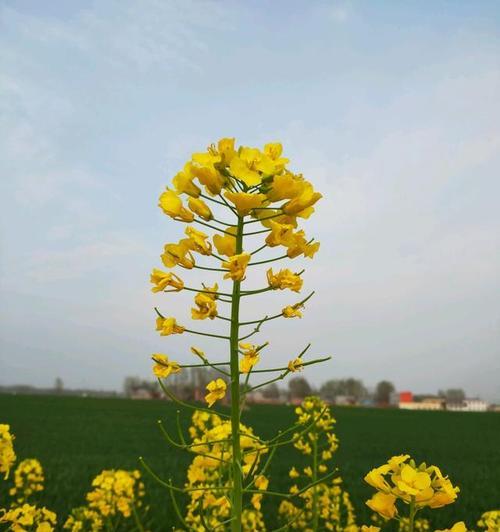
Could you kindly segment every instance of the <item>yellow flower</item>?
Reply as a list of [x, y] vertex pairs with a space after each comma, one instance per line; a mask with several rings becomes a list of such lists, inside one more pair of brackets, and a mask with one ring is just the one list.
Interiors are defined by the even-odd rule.
[[211, 243], [207, 240], [208, 236], [203, 232], [198, 230], [191, 226], [185, 228], [185, 232], [188, 237], [186, 242], [186, 246], [193, 251], [197, 252], [203, 255], [211, 255], [212, 250]]
[[[411, 496], [415, 496], [423, 491], [427, 492], [431, 485], [431, 479], [428, 473], [419, 471], [407, 464], [402, 467], [400, 474], [400, 479], [395, 482], [399, 490]], [[432, 489], [430, 493], [432, 496]]]
[[196, 347], [192, 346], [190, 349], [192, 353], [198, 356], [201, 360], [205, 362], [207, 359], [204, 351]]
[[305, 181], [304, 187], [299, 196], [293, 198], [283, 205], [282, 209], [285, 214], [292, 215], [296, 215], [307, 219], [314, 210], [312, 207], [322, 196], [319, 192], [315, 192], [311, 184]]
[[198, 308], [192, 308], [191, 313], [192, 319], [198, 320], [202, 320], [207, 318], [214, 319], [217, 315], [217, 305], [215, 301], [216, 297], [215, 295], [203, 292], [204, 293], [199, 293], [195, 296], [194, 301]]
[[304, 475], [305, 475], [312, 478], [313, 472], [312, 473], [312, 468], [309, 466], [303, 469]]
[[232, 176], [244, 182], [248, 186], [254, 186], [260, 184], [261, 180], [261, 176], [259, 172], [252, 169], [250, 167], [247, 163], [238, 156], [234, 156], [231, 161], [229, 168]]
[[6, 480], [8, 476], [10, 471], [16, 460], [16, 455], [14, 451], [13, 442], [15, 438], [10, 431], [10, 425], [6, 424], [0, 424], [0, 474], [3, 474]]
[[190, 197], [188, 201], [188, 206], [191, 211], [207, 221], [211, 220], [213, 218], [213, 214], [208, 206], [202, 199], [198, 198], [194, 198]]
[[434, 531], [436, 532], [467, 532], [467, 528], [464, 522], [462, 521], [456, 523], [450, 528], [439, 530]]
[[230, 278], [235, 281], [242, 281], [245, 277], [246, 268], [251, 257], [250, 253], [243, 252], [243, 253], [231, 256], [227, 261], [222, 262], [222, 267], [230, 270], [224, 275], [224, 279]]
[[266, 201], [266, 195], [258, 193], [257, 194], [253, 194], [242, 192], [232, 192], [228, 191], [223, 195], [235, 205], [237, 211], [240, 216], [244, 216], [250, 213], [254, 209], [263, 206]]
[[155, 268], [152, 272], [150, 278], [150, 282], [156, 286], [151, 287], [152, 292], [159, 292], [164, 290], [169, 286], [173, 288], [174, 290], [179, 291], [183, 289], [184, 285], [183, 281], [179, 277], [173, 273], [167, 273]]
[[218, 253], [229, 257], [236, 254], [236, 238], [230, 234], [226, 233], [236, 231], [236, 227], [227, 228], [227, 232], [223, 235], [215, 234], [213, 237], [213, 241]]
[[110, 517], [119, 514], [126, 518], [132, 515], [133, 507], [140, 505], [140, 499], [144, 493], [144, 487], [140, 479], [140, 471], [112, 470], [103, 470], [92, 482], [93, 490], [86, 495], [89, 508], [97, 511], [104, 517]]
[[299, 309], [303, 306], [299, 304], [297, 304], [292, 306], [288, 305], [282, 309], [282, 315], [286, 318], [292, 318], [296, 317], [300, 318], [302, 317], [302, 313]]
[[256, 489], [261, 490], [267, 490], [269, 484], [269, 480], [263, 475], [261, 474], [256, 477], [254, 484]]
[[235, 138], [223, 138], [218, 141], [218, 151], [222, 159], [222, 163], [226, 166], [230, 164], [232, 160], [236, 153], [234, 146], [235, 146]]
[[287, 366], [289, 371], [291, 372], [295, 372], [303, 370], [303, 363], [302, 359], [297, 357], [289, 362]]
[[176, 220], [180, 221], [191, 222], [194, 218], [193, 214], [190, 211], [183, 207], [182, 201], [177, 194], [177, 193], [167, 188], [167, 190], [160, 195], [159, 202], [159, 206], [163, 209], [164, 213]]
[[9, 490], [10, 496], [16, 496], [16, 502], [18, 505], [28, 501], [31, 495], [44, 489], [44, 476], [43, 469], [39, 461], [35, 459], [25, 459], [18, 464], [14, 473], [14, 487]]
[[367, 483], [379, 490], [386, 491], [390, 491], [390, 486], [386, 481], [383, 475], [387, 474], [391, 467], [386, 464], [372, 470], [363, 478]]
[[381, 492], [376, 492], [366, 503], [369, 508], [376, 512], [383, 517], [391, 519], [397, 514], [397, 510], [395, 504], [396, 498], [394, 495], [388, 494]]
[[176, 323], [175, 318], [171, 317], [166, 318], [158, 317], [156, 320], [156, 330], [159, 331], [161, 336], [166, 336], [174, 334], [182, 334], [186, 328]]
[[289, 471], [289, 477], [293, 479], [296, 478], [297, 478], [301, 475], [300, 474], [295, 467], [291, 467], [293, 468]]
[[371, 525], [362, 525], [361, 528], [361, 532], [378, 532], [380, 531], [380, 527], [375, 526]]
[[155, 354], [151, 357], [155, 363], [153, 367], [153, 372], [156, 377], [161, 378], [167, 378], [171, 374], [179, 373], [182, 370], [178, 363], [174, 361], [170, 361], [167, 355], [161, 354]]
[[171, 268], [178, 264], [187, 269], [192, 269], [195, 264], [194, 258], [189, 247], [191, 241], [188, 239], [183, 239], [177, 244], [172, 243], [165, 245], [164, 252], [161, 256], [162, 261], [165, 266]]
[[260, 358], [259, 353], [256, 346], [252, 344], [246, 343], [240, 343], [239, 345], [243, 352], [243, 357], [240, 362], [240, 371], [243, 373], [247, 373], [259, 362]]
[[205, 399], [210, 408], [216, 401], [224, 398], [226, 393], [227, 386], [225, 382], [220, 378], [212, 381], [205, 387], [209, 393], [206, 394]]
[[35, 506], [27, 504], [23, 504], [22, 506], [12, 507], [8, 510], [4, 510], [4, 513], [0, 515], [0, 525], [5, 524], [10, 524], [6, 529], [15, 532], [25, 532], [28, 530], [33, 530], [37, 532], [52, 532], [55, 528], [57, 521], [57, 517], [55, 513], [43, 507], [39, 508]]
[[173, 179], [173, 183], [177, 193], [183, 193], [187, 194], [192, 197], [198, 198], [201, 192], [200, 188], [193, 183], [192, 164], [189, 162], [185, 164], [184, 169], [177, 174]]
[[206, 188], [210, 194], [215, 195], [219, 194], [224, 185], [225, 179], [224, 177], [215, 166], [216, 164], [220, 163], [221, 159], [220, 155], [214, 155], [210, 153], [200, 153], [192, 155], [193, 163], [194, 163], [191, 168], [191, 173], [198, 178], [198, 179]]
[[302, 286], [303, 282], [302, 278], [297, 274], [292, 273], [289, 269], [282, 269], [275, 275], [271, 267], [267, 272], [267, 277], [269, 285], [272, 289], [284, 289], [288, 288], [296, 292], [299, 292]]
[[285, 172], [282, 174], [274, 176], [269, 190], [266, 195], [271, 202], [276, 202], [285, 199], [291, 199], [300, 195], [304, 189], [306, 183], [301, 175], [295, 175], [290, 172]]

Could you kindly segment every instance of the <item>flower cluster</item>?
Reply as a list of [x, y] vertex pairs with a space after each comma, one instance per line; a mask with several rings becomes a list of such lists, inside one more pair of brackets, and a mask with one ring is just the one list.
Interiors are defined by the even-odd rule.
[[92, 482], [92, 490], [86, 494], [87, 505], [73, 509], [70, 515], [62, 528], [75, 532], [85, 531], [96, 532], [106, 529], [114, 529], [123, 518], [128, 519], [132, 516], [138, 520], [137, 509], [141, 507], [144, 494], [144, 488], [139, 471], [111, 470], [103, 470]]
[[389, 459], [387, 463], [372, 470], [365, 476], [365, 481], [378, 490], [366, 504], [374, 511], [386, 519], [391, 519], [399, 515], [396, 503], [399, 500], [410, 506], [410, 512], [414, 514], [425, 507], [438, 508], [452, 503], [456, 500], [459, 488], [453, 486], [450, 480], [442, 474], [437, 466], [428, 466], [424, 463], [417, 466], [414, 460], [408, 455], [399, 455]]
[[[340, 477], [331, 479], [333, 472], [331, 464], [332, 457], [338, 447], [338, 440], [333, 431], [335, 421], [327, 404], [316, 396], [306, 398], [295, 410], [299, 432], [294, 433], [293, 440], [293, 446], [308, 458], [308, 465], [300, 470], [293, 466], [288, 475], [294, 482], [290, 489], [292, 495], [297, 494], [302, 503], [300, 507], [290, 500], [282, 501], [279, 508], [280, 515], [289, 522], [291, 529], [311, 531], [316, 530], [319, 526], [328, 530], [343, 530], [352, 531], [356, 530], [354, 510], [348, 492], [343, 489], [341, 485], [342, 481]], [[301, 480], [305, 487], [300, 489], [297, 480]]]
[[97, 511], [104, 517], [120, 514], [126, 518], [131, 516], [134, 506], [141, 506], [141, 499], [144, 495], [144, 486], [140, 479], [141, 476], [139, 471], [111, 470], [103, 470], [92, 482], [93, 490], [86, 495], [89, 508]]
[[0, 474], [7, 478], [12, 467], [16, 460], [16, 456], [13, 445], [14, 437], [10, 431], [10, 426], [6, 424], [0, 424]]
[[494, 510], [483, 513], [481, 517], [477, 523], [477, 526], [489, 532], [498, 532], [500, 529], [500, 509], [498, 510]]
[[[220, 526], [229, 518], [231, 507], [230, 496], [232, 451], [231, 442], [231, 423], [220, 418], [217, 414], [197, 410], [193, 414], [189, 432], [191, 439], [189, 450], [196, 454], [187, 471], [187, 481], [185, 487], [190, 499], [187, 508], [185, 520], [190, 529], [202, 532], [208, 528], [213, 529]], [[242, 470], [245, 478], [259, 466], [262, 456], [266, 454], [267, 450], [259, 438], [255, 436], [252, 429], [240, 424], [240, 443], [242, 451]], [[265, 530], [261, 508], [262, 493], [254, 493], [250, 501], [251, 507], [244, 510], [242, 516], [242, 526], [244, 531]], [[253, 482], [257, 491], [267, 489], [268, 481], [264, 475], [259, 475]]]
[[40, 463], [37, 459], [25, 459], [17, 465], [14, 475], [14, 487], [10, 489], [9, 494], [13, 497], [15, 497], [18, 504], [21, 504], [25, 502], [35, 493], [42, 491], [44, 488], [44, 478], [43, 469]]
[[57, 521], [57, 517], [55, 513], [43, 507], [39, 508], [33, 505], [27, 504], [20, 506], [16, 506], [6, 511], [0, 517], [0, 525], [4, 524], [8, 525], [8, 530], [15, 532], [25, 532], [29, 531], [40, 532], [52, 532], [55, 528]]
[[[356, 524], [356, 517], [349, 493], [342, 486], [342, 479], [338, 477], [333, 480], [334, 481], [317, 484], [316, 493], [318, 509], [318, 518], [320, 529], [338, 532], [358, 532], [358, 527]], [[309, 492], [300, 495], [303, 500], [302, 506], [298, 506], [287, 500], [282, 501], [279, 508], [280, 516], [286, 520], [290, 529], [311, 532], [316, 530], [313, 526], [313, 503], [314, 499]]]

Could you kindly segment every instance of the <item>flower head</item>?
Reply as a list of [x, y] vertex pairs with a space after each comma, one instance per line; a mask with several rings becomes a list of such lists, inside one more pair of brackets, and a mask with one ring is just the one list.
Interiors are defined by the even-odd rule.
[[205, 400], [210, 408], [216, 401], [224, 398], [226, 393], [227, 386], [224, 380], [220, 378], [212, 381], [206, 386], [208, 392], [205, 397]]
[[208, 206], [203, 200], [199, 198], [195, 198], [191, 197], [188, 201], [188, 206], [191, 211], [195, 214], [207, 221], [212, 220], [213, 216], [212, 212]]
[[165, 214], [171, 217], [175, 220], [187, 222], [191, 222], [194, 218], [193, 214], [183, 206], [182, 201], [176, 192], [171, 190], [167, 188], [167, 190], [161, 194], [159, 201], [159, 205]]
[[245, 278], [246, 268], [251, 257], [252, 256], [248, 253], [243, 252], [243, 253], [231, 256], [228, 260], [222, 263], [222, 267], [230, 270], [224, 275], [224, 279], [230, 278], [235, 281], [240, 281]]
[[267, 277], [269, 286], [273, 289], [290, 289], [298, 293], [302, 287], [303, 281], [299, 274], [292, 273], [289, 269], [282, 269], [274, 275], [272, 267], [267, 272]]
[[173, 290], [179, 291], [183, 289], [184, 285], [183, 281], [176, 274], [169, 272], [164, 272], [158, 269], [154, 268], [151, 274], [150, 278], [150, 282], [154, 285], [151, 290], [153, 292], [157, 292], [164, 291], [168, 287], [172, 287]]
[[176, 322], [175, 318], [171, 317], [164, 318], [159, 316], [156, 320], [156, 330], [159, 331], [161, 336], [166, 336], [174, 334], [182, 334], [186, 328]]
[[242, 351], [243, 357], [240, 362], [240, 371], [243, 373], [249, 373], [254, 366], [259, 362], [260, 358], [258, 349], [255, 345], [247, 343], [240, 343], [239, 345]]
[[16, 455], [14, 451], [13, 442], [15, 438], [13, 434], [10, 431], [10, 425], [6, 424], [0, 424], [0, 474], [4, 474], [4, 478], [8, 477], [10, 470], [15, 462], [16, 458]]
[[166, 378], [170, 375], [181, 371], [181, 368], [177, 362], [169, 360], [168, 356], [163, 354], [155, 354], [151, 357], [155, 363], [153, 367], [153, 372], [156, 377], [161, 378]]
[[300, 371], [303, 369], [303, 362], [301, 358], [298, 357], [294, 359], [290, 361], [289, 361], [287, 366], [289, 371], [291, 372], [295, 372]]

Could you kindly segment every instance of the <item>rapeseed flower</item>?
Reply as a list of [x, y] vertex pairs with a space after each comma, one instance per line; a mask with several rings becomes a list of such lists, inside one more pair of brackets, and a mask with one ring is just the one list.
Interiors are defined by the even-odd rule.
[[167, 273], [155, 268], [152, 272], [150, 278], [150, 282], [154, 285], [151, 290], [153, 292], [157, 292], [164, 291], [167, 287], [171, 287], [174, 291], [179, 291], [183, 289], [184, 285], [183, 281], [175, 274], [170, 272]]
[[9, 490], [10, 496], [15, 497], [17, 504], [21, 504], [26, 502], [36, 493], [43, 491], [44, 487], [44, 476], [43, 469], [40, 463], [37, 459], [25, 459], [18, 464], [14, 473], [14, 487]]
[[251, 255], [245, 252], [243, 253], [231, 256], [227, 261], [222, 262], [222, 267], [230, 270], [224, 275], [224, 279], [228, 279], [230, 278], [234, 281], [241, 281], [245, 279], [246, 268], [249, 262]]
[[159, 331], [161, 336], [166, 336], [174, 334], [181, 334], [184, 332], [185, 328], [176, 322], [175, 318], [171, 317], [164, 318], [159, 316], [156, 320], [156, 330]]
[[182, 201], [176, 192], [167, 188], [167, 190], [161, 194], [159, 201], [159, 205], [165, 214], [171, 217], [175, 220], [187, 222], [193, 221], [194, 217], [193, 213], [188, 210], [183, 206]]
[[29, 530], [33, 530], [37, 532], [50, 532], [54, 531], [57, 523], [57, 515], [44, 507], [40, 508], [26, 503], [21, 506], [14, 507], [4, 512], [0, 517], [0, 525], [4, 524], [8, 525], [8, 530], [15, 532], [25, 532]]
[[196, 214], [201, 218], [207, 221], [212, 220], [213, 216], [212, 212], [206, 203], [202, 199], [190, 197], [188, 200], [188, 206], [191, 211]]
[[3, 474], [5, 479], [8, 478], [9, 472], [16, 460], [16, 456], [14, 449], [13, 442], [15, 438], [10, 431], [10, 425], [6, 424], [0, 424], [0, 474]]
[[288, 269], [281, 269], [275, 275], [272, 268], [267, 271], [267, 278], [269, 286], [274, 290], [278, 289], [282, 290], [285, 289], [289, 289], [294, 291], [299, 292], [302, 287], [303, 281], [299, 274], [295, 274]]
[[156, 353], [158, 354], [153, 354], [152, 358], [155, 363], [153, 367], [153, 372], [156, 377], [161, 378], [166, 378], [173, 374], [181, 372], [181, 368], [177, 362], [169, 360], [169, 358], [167, 355]]
[[210, 408], [216, 401], [224, 398], [226, 393], [227, 386], [224, 380], [220, 378], [212, 381], [206, 386], [208, 392], [205, 397], [205, 400]]

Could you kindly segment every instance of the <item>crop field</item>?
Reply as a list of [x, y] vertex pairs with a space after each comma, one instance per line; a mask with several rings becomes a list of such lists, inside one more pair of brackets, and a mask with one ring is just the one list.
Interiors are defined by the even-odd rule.
[[[182, 485], [191, 455], [169, 447], [156, 426], [156, 420], [161, 419], [174, 428], [177, 408], [169, 402], [41, 396], [14, 396], [0, 395], [0, 423], [9, 423], [16, 437], [15, 445], [18, 458], [36, 457], [41, 461], [46, 473], [46, 488], [41, 497], [41, 502], [64, 518], [71, 508], [82, 504], [92, 478], [105, 468], [139, 469], [138, 457], [142, 456], [162, 478], [170, 478]], [[353, 501], [361, 523], [369, 523], [370, 510], [363, 503], [373, 491], [363, 481], [364, 474], [394, 454], [409, 453], [417, 460], [439, 465], [461, 489], [458, 501], [449, 507], [422, 513], [422, 517], [431, 513], [433, 525], [441, 527], [462, 519], [472, 525], [483, 511], [500, 506], [500, 413], [417, 412], [339, 407], [333, 407], [340, 447], [336, 454], [336, 464]], [[258, 435], [265, 438], [274, 435], [279, 428], [288, 426], [294, 420], [293, 407], [260, 405], [250, 407], [244, 414], [243, 422], [252, 426]], [[144, 472], [148, 502], [151, 507], [149, 529], [154, 530], [170, 530], [174, 522], [168, 493]], [[270, 472], [270, 489], [283, 490], [289, 487], [288, 470], [302, 463], [300, 453], [289, 447], [276, 453]], [[271, 508], [276, 502], [266, 499], [267, 516], [277, 515]], [[185, 411], [183, 426], [187, 427], [190, 413]]]

